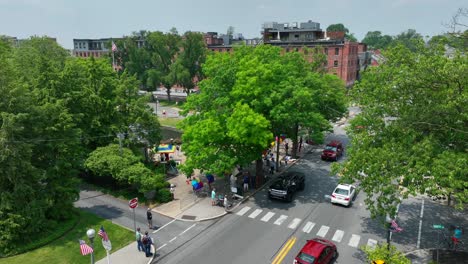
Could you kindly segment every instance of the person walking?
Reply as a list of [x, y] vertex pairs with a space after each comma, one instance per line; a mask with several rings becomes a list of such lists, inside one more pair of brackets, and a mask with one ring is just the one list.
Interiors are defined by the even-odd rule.
[[154, 254], [151, 253], [151, 246], [153, 243], [152, 238], [149, 236], [148, 231], [145, 231], [145, 235], [143, 236], [142, 241], [143, 244], [145, 249], [145, 253], [146, 257], [150, 257]]
[[285, 155], [288, 155], [288, 152], [289, 146], [288, 142], [285, 142]]
[[216, 205], [216, 195], [215, 188], [213, 188], [211, 194], [212, 206]]
[[147, 219], [149, 228], [151, 229], [153, 228], [152, 219], [152, 215], [151, 208], [148, 208], [147, 213]]
[[230, 178], [231, 188], [233, 188], [237, 187], [237, 180], [236, 176], [233, 175], [235, 174], [231, 174]]
[[138, 227], [136, 233], [137, 248], [139, 252], [143, 251], [145, 250], [142, 242], [142, 235], [140, 231], [140, 227]]
[[226, 194], [224, 197], [224, 204], [225, 210], [227, 210], [229, 206], [228, 203], [228, 199]]

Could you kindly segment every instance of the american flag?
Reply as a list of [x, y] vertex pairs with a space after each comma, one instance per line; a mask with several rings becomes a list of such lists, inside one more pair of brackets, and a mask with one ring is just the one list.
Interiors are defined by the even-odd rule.
[[117, 51], [117, 47], [115, 43], [113, 41], [112, 44], [112, 49], [111, 47], [112, 51], [113, 52]]
[[395, 230], [393, 231], [395, 232], [399, 232], [403, 231], [403, 229], [399, 227], [395, 220], [392, 220], [391, 225], [391, 229]]
[[82, 255], [87, 255], [93, 252], [93, 248], [92, 248], [86, 244], [84, 240], [79, 240], [80, 246], [80, 250]]
[[106, 241], [110, 241], [109, 240], [107, 233], [104, 230], [103, 226], [101, 226], [100, 231], [99, 229], [98, 235], [102, 237], [102, 240]]

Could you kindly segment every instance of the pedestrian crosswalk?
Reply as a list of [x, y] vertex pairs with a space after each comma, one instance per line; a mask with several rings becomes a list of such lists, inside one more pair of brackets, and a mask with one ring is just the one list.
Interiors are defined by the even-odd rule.
[[297, 218], [289, 218], [289, 216], [281, 214], [279, 215], [270, 211], [263, 212], [265, 211], [261, 209], [254, 209], [246, 205], [235, 214], [239, 216], [246, 216], [251, 219], [258, 219], [262, 222], [267, 223], [273, 223], [274, 225], [281, 226], [283, 225], [290, 229], [295, 229], [297, 228], [303, 232], [309, 234], [314, 234], [319, 237], [327, 238], [337, 243], [342, 243], [342, 242], [351, 247], [357, 248], [361, 243], [374, 248], [378, 242], [374, 239], [368, 238], [367, 241], [362, 241], [361, 236], [356, 234], [346, 235], [345, 231], [337, 229], [338, 230], [332, 230], [329, 226], [323, 225], [316, 225], [318, 224], [310, 221], [303, 221], [303, 219]]

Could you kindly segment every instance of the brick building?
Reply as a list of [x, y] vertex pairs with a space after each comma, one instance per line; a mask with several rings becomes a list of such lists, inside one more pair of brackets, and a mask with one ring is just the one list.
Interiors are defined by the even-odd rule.
[[[325, 54], [327, 58], [327, 63], [326, 67], [328, 72], [336, 75], [344, 81], [347, 87], [352, 86], [359, 76], [360, 70], [365, 68], [367, 64], [367, 53], [365, 44], [355, 42], [351, 42], [346, 39], [344, 32], [326, 32], [320, 29], [320, 24], [309, 20], [308, 22], [298, 23], [282, 23], [272, 22], [264, 23], [262, 33], [264, 45], [265, 44], [283, 47], [286, 52], [304, 52], [304, 47], [311, 48], [319, 47]], [[312, 60], [312, 56], [308, 56], [309, 60]]]
[[110, 48], [112, 40], [117, 40], [110, 38], [103, 38], [99, 39], [73, 39], [73, 46], [74, 48], [71, 54], [77, 57], [83, 57], [85, 58], [93, 56], [93, 57], [98, 58], [110, 52]]

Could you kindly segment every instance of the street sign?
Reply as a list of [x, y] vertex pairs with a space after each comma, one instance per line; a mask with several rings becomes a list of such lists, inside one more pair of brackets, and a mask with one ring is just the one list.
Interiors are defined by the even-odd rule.
[[129, 201], [129, 206], [131, 209], [135, 209], [138, 205], [138, 198], [134, 198]]
[[433, 225], [433, 228], [436, 229], [444, 229], [444, 226], [442, 225]]

